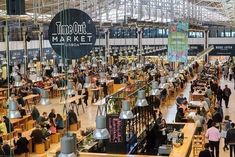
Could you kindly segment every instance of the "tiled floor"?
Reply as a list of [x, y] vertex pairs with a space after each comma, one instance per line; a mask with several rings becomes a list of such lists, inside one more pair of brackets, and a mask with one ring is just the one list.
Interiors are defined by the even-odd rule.
[[[82, 129], [86, 129], [88, 127], [95, 127], [95, 119], [97, 108], [97, 106], [92, 105], [88, 105], [90, 106], [85, 107], [85, 112], [84, 114], [81, 107], [79, 110], [79, 120], [81, 120]], [[170, 97], [167, 103], [166, 104], [161, 106], [161, 110], [167, 122], [173, 122], [175, 118], [176, 111], [175, 102], [175, 97]], [[232, 92], [231, 98], [229, 103], [229, 107], [228, 109], [224, 108], [224, 115], [230, 115], [231, 119], [231, 120], [235, 121], [235, 111], [235, 107], [233, 103], [234, 101], [235, 103], [235, 92], [233, 88], [233, 82], [227, 81], [229, 80], [224, 80], [222, 79], [220, 83], [223, 89], [225, 84], [226, 84], [231, 88]], [[38, 106], [39, 109], [42, 114], [43, 111], [47, 111], [49, 113], [52, 108], [55, 108], [56, 112], [63, 114], [63, 106], [59, 104], [59, 98], [57, 98], [52, 100], [52, 104], [48, 106]], [[184, 93], [184, 96], [188, 98], [189, 97], [189, 93], [190, 85], [188, 82], [186, 86], [184, 89], [177, 93], [178, 96], [180, 93]], [[229, 156], [229, 155], [228, 151], [225, 152], [222, 150], [223, 140], [221, 140], [220, 155], [224, 157]], [[52, 156], [51, 151], [52, 153], [54, 149], [58, 147], [58, 144], [53, 144], [49, 150], [47, 151], [48, 156]], [[32, 156], [39, 157], [38, 155], [30, 155]]]

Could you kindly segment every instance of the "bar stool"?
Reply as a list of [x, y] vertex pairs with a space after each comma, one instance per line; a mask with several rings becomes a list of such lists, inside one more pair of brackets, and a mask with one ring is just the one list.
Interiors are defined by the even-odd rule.
[[45, 144], [43, 143], [39, 144], [35, 144], [35, 153], [37, 154], [41, 154], [45, 153]]

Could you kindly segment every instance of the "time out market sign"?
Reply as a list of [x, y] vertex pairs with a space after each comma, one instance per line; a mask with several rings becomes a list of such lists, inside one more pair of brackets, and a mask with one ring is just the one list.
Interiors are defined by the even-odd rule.
[[95, 25], [90, 17], [84, 12], [80, 10], [76, 9], [65, 9], [67, 10], [63, 10], [55, 15], [55, 16], [52, 20], [49, 26], [48, 37], [49, 35], [49, 41], [52, 47], [57, 54], [70, 59], [78, 59], [84, 56], [90, 52], [94, 46], [95, 45], [96, 37], [96, 30]]

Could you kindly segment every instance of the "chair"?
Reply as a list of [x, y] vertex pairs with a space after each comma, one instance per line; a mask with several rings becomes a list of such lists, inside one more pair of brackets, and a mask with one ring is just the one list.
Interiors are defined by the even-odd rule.
[[50, 139], [47, 139], [45, 142], [45, 150], [48, 150], [50, 147]]
[[202, 135], [194, 135], [192, 144], [193, 152], [193, 157], [198, 157], [198, 156], [200, 152], [200, 151], [204, 149], [205, 139], [206, 138]]
[[54, 133], [56, 134], [52, 134], [50, 137], [51, 143], [56, 143], [60, 142], [60, 133]]
[[39, 144], [35, 144], [35, 153], [37, 154], [41, 154], [45, 153], [45, 144], [43, 143]]

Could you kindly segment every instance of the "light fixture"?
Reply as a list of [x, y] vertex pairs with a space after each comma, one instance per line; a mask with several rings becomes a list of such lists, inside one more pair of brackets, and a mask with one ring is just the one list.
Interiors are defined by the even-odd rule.
[[86, 76], [85, 79], [84, 88], [89, 88], [90, 86], [90, 80], [88, 76]]
[[34, 54], [33, 61], [37, 61], [37, 56], [35, 55]]
[[70, 74], [74, 73], [74, 69], [73, 69], [72, 65], [69, 65], [69, 68], [68, 73]]
[[97, 60], [94, 56], [92, 59], [92, 67], [95, 68], [97, 67]]
[[145, 90], [139, 90], [138, 93], [136, 104], [136, 106], [141, 107], [149, 106], [148, 105], [148, 103], [145, 97]]
[[18, 74], [14, 76], [14, 85], [15, 87], [19, 87], [23, 85], [21, 81], [21, 78]]
[[9, 108], [8, 117], [11, 118], [21, 118], [21, 115], [19, 111], [17, 106], [17, 102], [11, 97], [10, 96], [7, 102], [8, 108]]
[[93, 132], [93, 137], [96, 139], [100, 140], [104, 139], [108, 139], [110, 136], [108, 131], [106, 127], [106, 118], [107, 117], [103, 116], [100, 115], [96, 117], [96, 128]]
[[136, 70], [135, 62], [132, 62], [131, 70]]
[[62, 59], [60, 59], [59, 62], [58, 66], [61, 67], [65, 66], [64, 65]]
[[122, 110], [119, 116], [120, 119], [133, 119], [134, 117], [134, 116], [131, 110], [130, 111], [130, 106], [129, 101], [125, 100], [123, 100], [122, 103]]
[[6, 65], [7, 63], [7, 62], [6, 58], [2, 58], [2, 65]]
[[48, 91], [44, 90], [45, 89], [40, 89], [40, 93], [41, 97], [40, 102], [41, 105], [49, 105], [50, 104], [49, 95]]
[[55, 66], [54, 66], [52, 74], [53, 77], [55, 77], [59, 76], [57, 67]]
[[152, 84], [151, 95], [156, 96], [160, 95], [160, 90], [158, 88], [158, 83], [155, 81], [153, 81]]
[[75, 95], [76, 95], [76, 93], [74, 89], [73, 90], [73, 86], [72, 82], [68, 81], [67, 86], [66, 94], [70, 96]]
[[82, 70], [86, 70], [86, 66], [85, 68], [83, 61], [80, 66], [81, 71]]
[[14, 77], [19, 74], [17, 73], [15, 68], [13, 66], [11, 76]]
[[34, 66], [33, 60], [30, 60], [29, 64], [28, 62], [28, 68], [33, 68]]
[[60, 154], [59, 153], [58, 157], [76, 157], [75, 153], [73, 152], [77, 151], [75, 149], [76, 144], [76, 140], [73, 136], [69, 136], [67, 132], [63, 138], [62, 136], [60, 143], [61, 141]]
[[37, 71], [36, 78], [34, 81], [34, 82], [43, 81], [43, 79], [39, 71], [38, 73]]
[[50, 70], [50, 67], [48, 62], [47, 61], [45, 68], [43, 69], [47, 70]]
[[100, 83], [105, 83], [106, 82], [105, 73], [106, 72], [100, 72], [99, 75], [100, 79], [99, 80]]

